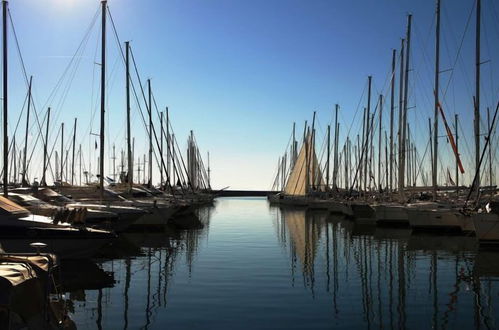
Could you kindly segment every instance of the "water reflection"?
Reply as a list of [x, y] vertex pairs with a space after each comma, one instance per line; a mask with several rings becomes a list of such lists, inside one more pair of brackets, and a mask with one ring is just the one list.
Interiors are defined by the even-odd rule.
[[168, 294], [176, 266], [182, 258], [191, 270], [200, 239], [207, 235], [212, 208], [203, 208], [198, 210], [191, 220], [199, 223], [196, 230], [177, 230], [173, 228], [167, 228], [163, 231], [149, 232], [136, 232], [124, 233], [110, 246], [100, 251], [99, 257], [96, 262], [88, 261], [67, 262], [62, 265], [61, 280], [62, 288], [67, 294], [71, 301], [70, 309], [74, 314], [79, 329], [97, 329], [118, 328], [126, 329], [139, 328], [146, 329], [150, 328], [161, 308], [167, 307], [168, 301]]
[[[356, 227], [354, 222], [323, 212], [287, 208], [274, 211], [278, 240], [290, 259], [292, 283], [295, 284], [296, 269], [300, 269], [304, 279], [303, 284], [314, 298], [318, 287], [323, 288], [331, 296], [332, 315], [336, 325], [373, 328], [409, 328], [420, 327], [447, 328], [463, 327], [468, 328], [495, 328], [499, 315], [495, 308], [494, 299], [499, 293], [497, 282], [499, 275], [499, 251], [478, 251], [475, 237], [451, 236], [413, 235], [410, 229], [377, 228], [369, 231]], [[363, 317], [353, 318], [356, 312]]]
[[70, 302], [70, 309], [79, 329], [113, 329], [214, 328], [247, 329], [382, 328], [394, 329], [411, 328], [496, 328], [499, 315], [497, 308], [499, 269], [499, 251], [479, 251], [474, 237], [415, 234], [408, 229], [374, 228], [367, 230], [357, 227], [352, 221], [320, 211], [309, 212], [304, 209], [268, 208], [265, 199], [220, 199], [215, 208], [200, 209], [197, 218], [203, 224], [200, 229], [188, 230], [169, 229], [164, 232], [125, 233], [109, 247], [100, 251], [98, 258], [75, 264], [64, 262], [61, 268], [61, 288]]

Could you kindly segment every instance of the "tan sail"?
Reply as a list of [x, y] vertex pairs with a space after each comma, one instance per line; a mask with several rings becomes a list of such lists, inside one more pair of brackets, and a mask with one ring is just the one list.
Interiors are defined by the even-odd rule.
[[305, 196], [311, 191], [325, 191], [325, 186], [323, 178], [313, 145], [311, 136], [309, 133], [307, 140], [302, 146], [292, 171], [287, 181], [284, 192], [288, 195], [301, 196]]

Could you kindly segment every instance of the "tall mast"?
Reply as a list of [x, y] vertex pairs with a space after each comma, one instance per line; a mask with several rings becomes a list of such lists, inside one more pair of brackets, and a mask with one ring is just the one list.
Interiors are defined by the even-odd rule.
[[7, 18], [8, 2], [7, 0], [3, 0], [2, 4], [3, 10], [3, 136], [4, 140], [3, 147], [3, 193], [4, 197], [8, 197], [8, 70], [8, 62], [7, 39]]
[[75, 148], [76, 136], [77, 122], [77, 118], [75, 118], [74, 123], [73, 137], [72, 150], [72, 160], [71, 167], [72, 165], [71, 172], [71, 185], [75, 184], [74, 183], [75, 165]]
[[127, 183], [129, 192], [131, 192], [133, 184], [133, 165], [131, 129], [130, 104], [130, 80], [129, 63], [130, 65], [129, 56], [130, 50], [129, 41], [125, 41], [126, 55], [126, 104], [127, 110], [126, 108], [127, 122], [127, 165], [128, 163], [127, 170]]
[[[388, 164], [388, 143], [387, 132], [386, 130], [384, 131], [385, 137], [385, 164]], [[389, 171], [388, 166], [385, 165], [385, 186], [387, 191], [389, 188], [389, 184], [387, 181], [389, 178]], [[380, 185], [381, 187], [381, 182]]]
[[402, 143], [404, 144], [402, 147], [401, 163], [400, 166], [401, 168], [399, 180], [399, 184], [402, 188], [400, 191], [403, 196], [403, 188], [405, 185], [405, 166], [406, 150], [407, 122], [407, 117], [408, 95], [408, 86], [409, 72], [410, 56], [411, 26], [412, 16], [410, 13], [407, 17], [407, 34], [406, 57], [405, 64], [404, 87], [405, 85], [404, 91], [403, 108]]
[[294, 122], [293, 121], [292, 139], [292, 144], [291, 167], [290, 165], [292, 171], [296, 162], [296, 156], [297, 152], [296, 147], [296, 140], [295, 133], [296, 123]]
[[16, 158], [17, 154], [16, 147], [15, 134], [13, 137], [13, 143], [12, 160], [13, 169], [12, 174], [12, 181], [15, 185], [16, 183], [16, 178], [17, 168], [16, 164], [17, 164]]
[[438, 129], [439, 95], [439, 73], [440, 69], [439, 65], [440, 57], [440, 0], [436, 0], [436, 35], [435, 58], [435, 75], [434, 98], [434, 118], [433, 141], [434, 146], [433, 149], [434, 154], [433, 161], [432, 181], [433, 193], [433, 199], [436, 200], [437, 196], [437, 178], [438, 172], [437, 168], [438, 164]]
[[146, 165], [146, 156], [144, 153], [143, 158], [143, 184], [147, 183], [146, 182], [146, 169], [145, 171]]
[[392, 67], [391, 80], [390, 113], [390, 139], [389, 174], [389, 184], [386, 184], [390, 191], [393, 191], [393, 168], [394, 156], [393, 151], [394, 144], [393, 140], [394, 120], [394, 101], [395, 91], [394, 93], [395, 87], [395, 71], [396, 55], [396, 51], [397, 50], [393, 49], [392, 54]]
[[339, 131], [338, 114], [339, 106], [337, 103], [335, 106], [335, 127], [334, 148], [334, 153], [333, 174], [333, 189], [335, 189], [336, 191], [337, 186], [337, 182], [338, 162], [338, 143]]
[[29, 84], [28, 89], [28, 96], [27, 113], [26, 120], [25, 139], [23, 155], [23, 166], [21, 184], [23, 186], [28, 186], [28, 184], [26, 179], [27, 169], [27, 152], [28, 136], [29, 124], [30, 110], [31, 100], [32, 80], [33, 76], [30, 76]]
[[112, 158], [113, 162], [113, 180], [116, 181], [116, 162], [115, 164], [116, 160], [115, 149], [115, 145], [113, 142], [113, 148], [112, 146], [113, 154]]
[[79, 146], [79, 185], [82, 186], [82, 176], [81, 178], [82, 172], [82, 154], [81, 143]]
[[106, 15], [107, 0], [101, 0], [102, 12], [102, 20], [101, 43], [101, 100], [100, 119], [101, 123], [100, 128], [100, 155], [99, 159], [100, 175], [99, 180], [100, 178], [99, 186], [100, 184], [100, 198], [102, 203], [104, 196], [104, 168], [105, 128], [105, 96], [106, 62]]
[[[489, 161], [489, 185], [491, 188], [493, 183], [492, 180], [492, 152], [491, 147], [492, 141], [489, 141], [488, 151]], [[487, 106], [487, 118], [488, 128], [488, 132], [491, 132], [490, 110]], [[490, 134], [489, 139], [492, 139], [492, 134]]]
[[[480, 42], [481, 36], [480, 32], [481, 22], [481, 0], [476, 0], [476, 39], [476, 43], [475, 70], [476, 68], [475, 77], [476, 90], [475, 93], [474, 116], [475, 149], [475, 171], [479, 171], [480, 153], [480, 63]], [[477, 175], [476, 187], [480, 187], [480, 175]]]
[[403, 169], [402, 164], [401, 166], [402, 161], [403, 145], [402, 139], [403, 123], [403, 98], [404, 92], [403, 94], [404, 86], [404, 65], [405, 43], [405, 39], [401, 39], [400, 64], [399, 73], [400, 77], [399, 82], [399, 104], [398, 139], [398, 170], [397, 181], [398, 191], [401, 195], [403, 190], [404, 185], [400, 174]]
[[208, 150], [207, 155], [207, 166], [208, 182], [208, 186], [211, 190], [211, 177], [210, 160], [210, 155]]
[[166, 158], [167, 158], [167, 165], [166, 171], [168, 183], [168, 186], [171, 185], [170, 179], [171, 173], [171, 153], [170, 148], [171, 144], [171, 140], [169, 128], [169, 110], [167, 106], [166, 109], [166, 138], [167, 154]]
[[359, 169], [359, 176], [358, 185], [360, 189], [358, 190], [362, 190], [363, 186], [364, 169], [363, 164], [363, 159], [361, 159], [361, 155], [363, 155], [363, 151], [360, 150], [364, 150], [365, 141], [366, 133], [365, 135], [366, 129], [366, 122], [367, 124], [366, 115], [366, 108], [364, 107], [363, 115], [362, 128], [362, 141], [360, 145], [359, 138], [358, 134], [357, 136], [357, 142], [358, 158], [357, 156], [358, 163], [357, 165]]
[[152, 140], [152, 107], [151, 86], [151, 80], [149, 79], [147, 80], [148, 84], [148, 99], [149, 121], [149, 141], [148, 162], [148, 180], [147, 185], [150, 189], [152, 185], [152, 156], [153, 150], [152, 152], [153, 147]]
[[378, 185], [380, 191], [381, 189], [381, 166], [382, 142], [382, 120], [383, 100], [383, 96], [381, 93], [379, 96], [379, 126], [378, 147]]
[[367, 179], [369, 175], [370, 177], [368, 162], [369, 151], [370, 141], [370, 114], [371, 94], [372, 76], [368, 76], [368, 97], [366, 115], [366, 139], [364, 147], [363, 145], [364, 151], [364, 188], [366, 192], [367, 190]]
[[428, 117], [429, 137], [430, 155], [430, 159], [431, 173], [435, 172], [434, 171], [434, 167], [433, 158], [435, 155], [433, 151], [433, 145], [432, 140], [433, 142], [432, 134], [431, 119], [432, 118]]
[[[329, 188], [329, 181], [330, 163], [330, 125], [328, 125], [327, 128], [327, 147], [326, 172], [326, 186], [328, 190]], [[294, 134], [294, 129], [293, 131], [293, 136]]]
[[44, 144], [43, 164], [43, 169], [41, 183], [42, 187], [47, 185], [46, 180], [47, 159], [47, 149], [48, 145], [49, 129], [51, 107], [48, 107], [47, 112], [47, 113], [46, 134]]
[[[160, 148], [159, 152], [161, 160], [163, 160], [163, 112], [160, 112]], [[160, 168], [160, 188], [164, 187], [163, 186], [163, 177], [164, 163], [165, 162], [161, 161]]]
[[171, 137], [172, 156], [172, 171], [173, 185], [175, 188], [176, 184], [176, 180], [175, 182], [176, 176], [176, 172], [175, 153], [175, 134], [172, 134]]
[[[459, 195], [459, 169], [458, 160], [456, 156], [456, 164], [455, 168], [456, 178], [456, 192], [457, 198]], [[456, 150], [457, 154], [459, 154], [458, 143], [458, 114], [455, 114], [455, 138]]]
[[61, 159], [60, 160], [60, 179], [61, 185], [63, 181], [63, 177], [64, 167], [63, 169], [64, 163], [64, 123], [61, 123], [61, 148], [60, 155]]

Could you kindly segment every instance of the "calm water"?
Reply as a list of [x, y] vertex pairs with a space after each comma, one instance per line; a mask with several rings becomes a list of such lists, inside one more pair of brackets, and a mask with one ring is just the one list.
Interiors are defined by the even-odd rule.
[[249, 198], [218, 199], [215, 207], [201, 210], [199, 216], [204, 225], [203, 229], [169, 233], [129, 234], [121, 239], [95, 263], [64, 265], [63, 275], [73, 318], [80, 329], [315, 329], [341, 328], [499, 328], [499, 252], [477, 252], [474, 238], [413, 235], [407, 230], [379, 229], [368, 231], [353, 227], [351, 222], [319, 212], [270, 208], [265, 199]]

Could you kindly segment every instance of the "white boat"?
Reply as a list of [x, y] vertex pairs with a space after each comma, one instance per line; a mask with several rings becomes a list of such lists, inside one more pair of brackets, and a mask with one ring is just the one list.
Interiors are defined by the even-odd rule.
[[62, 258], [80, 258], [91, 257], [103, 246], [111, 241], [116, 236], [107, 231], [88, 228], [83, 226], [76, 228], [67, 223], [55, 223], [51, 218], [44, 216], [31, 214], [24, 208], [0, 195], [0, 243], [7, 253], [17, 253], [29, 250], [29, 244], [35, 241], [44, 243], [48, 245], [47, 252], [55, 254]]

